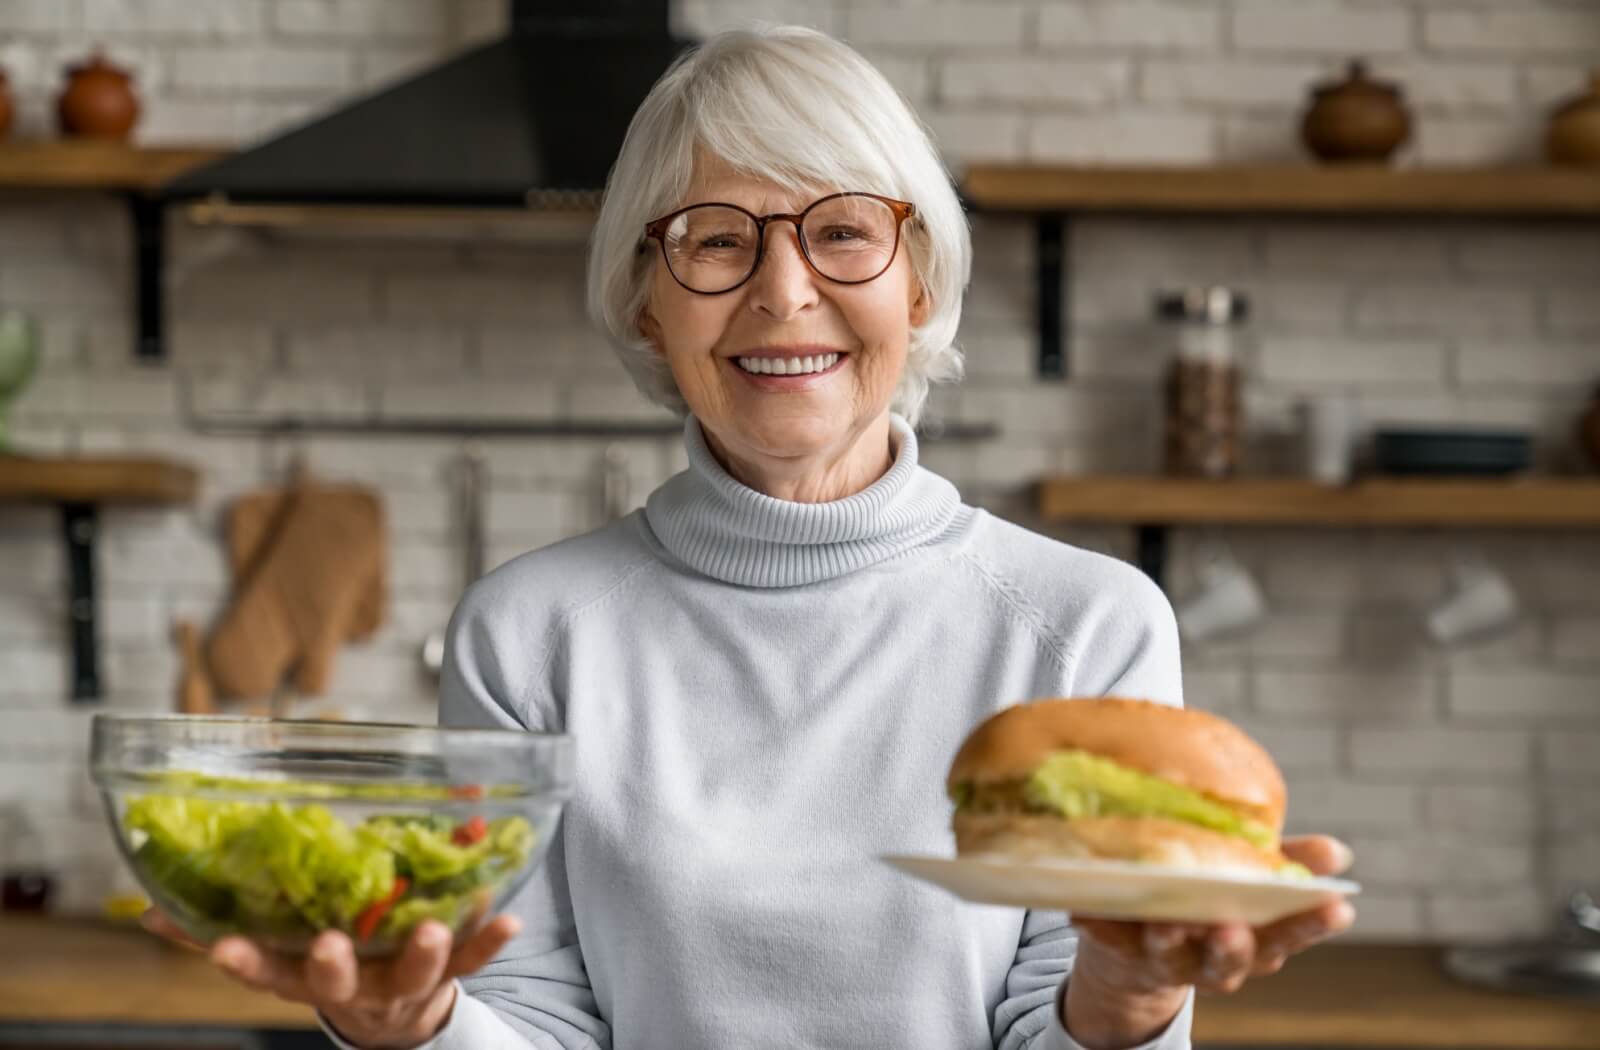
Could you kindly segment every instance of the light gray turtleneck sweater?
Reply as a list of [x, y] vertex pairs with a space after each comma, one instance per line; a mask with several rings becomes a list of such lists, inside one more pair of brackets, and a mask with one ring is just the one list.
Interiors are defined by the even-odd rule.
[[[953, 854], [945, 776], [956, 749], [974, 725], [1005, 706], [1034, 698], [1115, 693], [1181, 703], [1177, 635], [1167, 599], [1137, 568], [1029, 532], [963, 504], [951, 483], [918, 466], [916, 438], [903, 419], [893, 417], [894, 465], [871, 487], [838, 502], [800, 505], [748, 489], [717, 464], [692, 417], [684, 430], [691, 466], [651, 494], [645, 509], [600, 530], [523, 555], [472, 587], [452, 619], [441, 697], [441, 723], [570, 732], [576, 739], [576, 789], [546, 861], [511, 907], [525, 932], [464, 987], [436, 1050], [749, 1050], [759, 1047], [895, 1050], [1077, 1050], [1060, 1021], [1060, 995], [1077, 943], [1064, 914], [970, 905], [880, 864], [878, 854]], [[1190, 1004], [1150, 1047], [1188, 1047]]]

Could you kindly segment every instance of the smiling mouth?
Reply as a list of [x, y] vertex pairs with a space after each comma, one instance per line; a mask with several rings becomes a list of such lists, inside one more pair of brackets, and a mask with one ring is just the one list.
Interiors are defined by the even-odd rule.
[[789, 357], [757, 356], [734, 357], [735, 364], [748, 374], [767, 376], [799, 376], [819, 374], [832, 369], [845, 354], [837, 352], [821, 354]]

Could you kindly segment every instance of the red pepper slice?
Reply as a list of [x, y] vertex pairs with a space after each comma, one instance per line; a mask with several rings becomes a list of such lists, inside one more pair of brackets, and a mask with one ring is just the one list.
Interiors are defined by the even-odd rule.
[[488, 832], [488, 824], [482, 815], [472, 817], [467, 821], [457, 826], [452, 833], [452, 842], [459, 846], [469, 846], [481, 841], [485, 838]]
[[355, 924], [358, 940], [364, 943], [371, 938], [382, 919], [393, 907], [409, 886], [409, 881], [403, 877], [396, 877], [391, 892], [384, 898], [371, 904], [360, 913]]
[[476, 800], [484, 798], [484, 787], [480, 784], [452, 785], [447, 792], [452, 799]]

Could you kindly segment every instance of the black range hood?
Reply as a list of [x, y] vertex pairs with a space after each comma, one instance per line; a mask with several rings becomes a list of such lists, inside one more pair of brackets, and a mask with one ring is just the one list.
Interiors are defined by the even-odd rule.
[[511, 0], [511, 30], [506, 37], [463, 53], [441, 65], [218, 162], [187, 173], [162, 189], [166, 201], [205, 198], [252, 204], [267, 203], [545, 208], [594, 203], [619, 149], [631, 117], [649, 89], [687, 42], [672, 38], [668, 24], [668, 0]]

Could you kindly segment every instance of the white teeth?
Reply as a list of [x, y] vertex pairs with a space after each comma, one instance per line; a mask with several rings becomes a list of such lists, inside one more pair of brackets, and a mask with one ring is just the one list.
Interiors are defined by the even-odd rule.
[[735, 359], [739, 366], [748, 372], [759, 374], [786, 375], [806, 374], [825, 371], [833, 366], [840, 357], [836, 352], [823, 355], [785, 358], [757, 357], [743, 357]]

